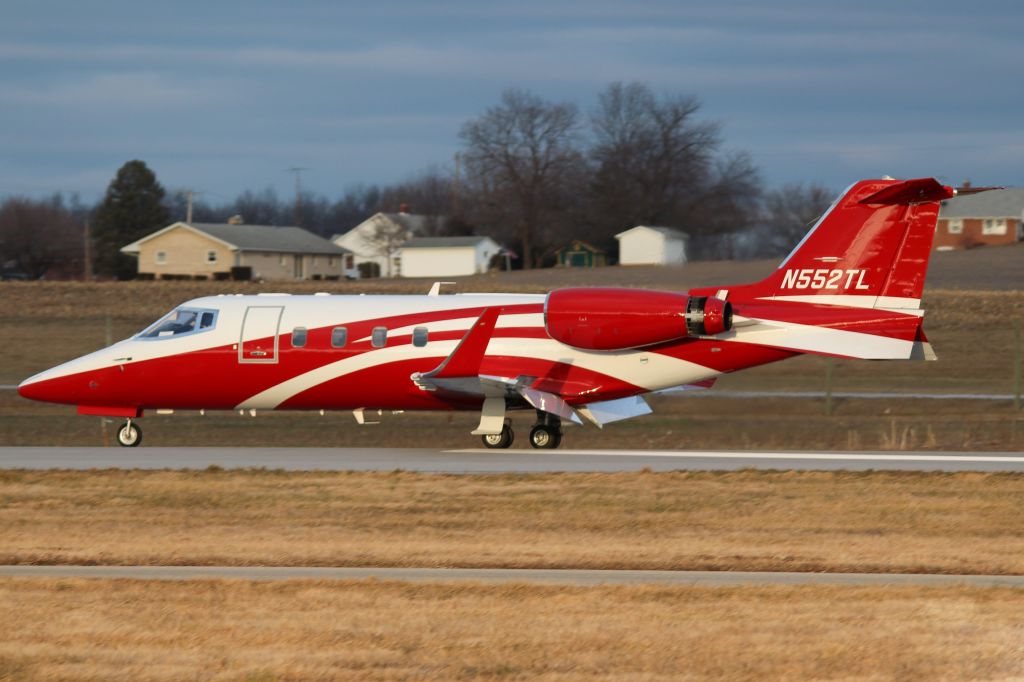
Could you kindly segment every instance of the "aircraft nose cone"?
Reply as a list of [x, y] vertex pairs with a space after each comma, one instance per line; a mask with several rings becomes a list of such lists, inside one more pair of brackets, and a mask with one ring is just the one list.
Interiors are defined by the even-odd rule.
[[27, 399], [41, 401], [48, 401], [47, 397], [48, 392], [45, 388], [46, 381], [33, 381], [29, 379], [20, 383], [17, 389], [20, 396]]

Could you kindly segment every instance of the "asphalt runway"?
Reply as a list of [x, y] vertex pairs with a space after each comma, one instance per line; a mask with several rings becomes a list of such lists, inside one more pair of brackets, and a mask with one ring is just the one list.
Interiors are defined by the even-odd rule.
[[76, 578], [164, 580], [231, 579], [263, 581], [284, 580], [394, 580], [424, 582], [516, 582], [547, 584], [596, 585], [633, 585], [646, 584], [712, 587], [754, 585], [930, 586], [963, 585], [977, 587], [1005, 587], [1024, 588], [1024, 576], [976, 575], [839, 573], [692, 571], [616, 570], [428, 568], [318, 567], [220, 567], [162, 566], [23, 566], [0, 566], [0, 578], [26, 577], [59, 579]]
[[462, 450], [367, 448], [265, 448], [195, 447], [141, 448], [99, 447], [0, 447], [0, 469], [204, 469], [213, 465], [226, 469], [262, 468], [295, 471], [392, 471], [398, 469], [417, 472], [471, 474], [561, 472], [611, 472], [634, 471], [646, 468], [653, 471], [765, 469], [788, 470], [878, 470], [1024, 472], [1024, 452], [750, 452], [606, 450], [558, 450], [554, 451], [466, 449]]

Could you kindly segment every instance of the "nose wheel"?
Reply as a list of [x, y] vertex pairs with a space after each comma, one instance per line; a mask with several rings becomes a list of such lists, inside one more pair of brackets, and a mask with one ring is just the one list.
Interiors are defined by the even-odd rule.
[[142, 433], [140, 427], [133, 423], [129, 418], [124, 425], [117, 431], [117, 440], [119, 444], [124, 447], [136, 447], [142, 442]]
[[509, 424], [505, 424], [499, 434], [486, 434], [482, 436], [482, 441], [485, 447], [491, 449], [505, 449], [510, 447], [514, 440], [514, 432]]

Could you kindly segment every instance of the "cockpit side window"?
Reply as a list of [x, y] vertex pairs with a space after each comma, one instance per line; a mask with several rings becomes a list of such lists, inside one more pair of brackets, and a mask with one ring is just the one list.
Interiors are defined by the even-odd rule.
[[189, 308], [179, 308], [174, 310], [166, 316], [140, 333], [135, 337], [141, 339], [151, 339], [176, 338], [191, 334], [209, 331], [215, 328], [218, 314], [216, 310]]

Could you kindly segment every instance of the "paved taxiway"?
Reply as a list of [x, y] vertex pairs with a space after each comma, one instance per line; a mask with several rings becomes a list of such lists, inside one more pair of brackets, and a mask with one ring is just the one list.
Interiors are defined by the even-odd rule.
[[963, 585], [978, 587], [1009, 587], [1024, 588], [1024, 576], [975, 575], [838, 573], [692, 571], [542, 569], [407, 568], [341, 567], [226, 567], [144, 566], [20, 566], [0, 566], [0, 577], [141, 579], [148, 580], [237, 579], [266, 581], [271, 580], [353, 580], [368, 579], [437, 582], [441, 581], [512, 582], [587, 585], [649, 584], [703, 586], [766, 585], [922, 585], [928, 586]]
[[467, 449], [463, 450], [364, 448], [300, 448], [160, 447], [131, 449], [115, 447], [0, 447], [0, 469], [204, 469], [212, 465], [227, 469], [246, 468], [341, 471], [384, 471], [401, 470], [437, 473], [615, 472], [648, 469], [655, 471], [686, 470], [733, 470], [745, 468], [793, 470], [840, 470], [987, 471], [1024, 472], [1024, 452], [771, 452], [584, 450], [565, 449], [556, 451]]

